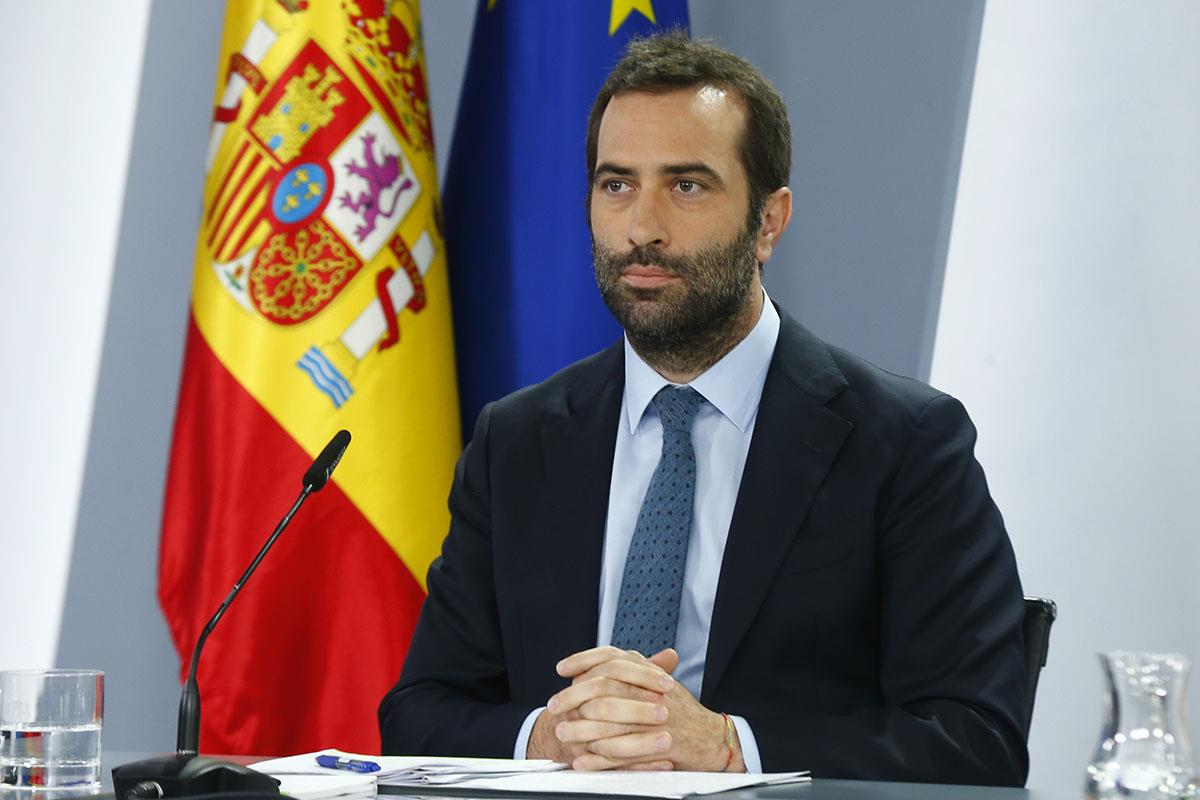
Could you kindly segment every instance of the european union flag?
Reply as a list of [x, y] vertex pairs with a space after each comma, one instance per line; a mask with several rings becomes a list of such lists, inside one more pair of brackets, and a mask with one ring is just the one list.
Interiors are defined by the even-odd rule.
[[621, 330], [601, 300], [593, 278], [589, 234], [584, 210], [586, 121], [596, 94], [630, 38], [687, 24], [686, 0], [482, 0], [477, 11], [468, 66], [458, 112], [444, 190], [444, 216], [455, 324], [461, 406], [467, 436], [482, 405], [522, 386], [542, 380], [564, 366], [617, 340]]

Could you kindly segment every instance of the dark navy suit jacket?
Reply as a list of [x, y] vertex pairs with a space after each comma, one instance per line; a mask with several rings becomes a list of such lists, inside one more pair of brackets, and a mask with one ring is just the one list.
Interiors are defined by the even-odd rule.
[[[810, 769], [815, 777], [1022, 785], [1027, 771], [1021, 589], [1010, 542], [973, 452], [976, 433], [960, 402], [917, 381], [892, 375], [823, 342], [783, 313], [780, 335], [767, 377], [721, 566], [700, 701], [710, 709], [745, 716], [753, 729], [766, 771]], [[384, 753], [510, 757], [521, 721], [567, 683], [553, 669], [559, 659], [596, 643], [600, 568], [613, 455], [623, 388], [623, 353], [619, 344], [486, 407], [458, 464], [450, 499], [452, 527], [427, 579], [429, 591], [400, 680], [378, 709]]]

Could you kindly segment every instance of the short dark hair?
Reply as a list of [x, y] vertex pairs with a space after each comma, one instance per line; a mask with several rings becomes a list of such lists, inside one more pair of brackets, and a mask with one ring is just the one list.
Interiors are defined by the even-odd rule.
[[749, 192], [748, 226], [757, 227], [767, 198], [772, 192], [788, 184], [791, 164], [791, 132], [786, 106], [778, 90], [749, 62], [711, 42], [691, 40], [684, 30], [675, 29], [660, 34], [632, 40], [598, 93], [589, 116], [586, 149], [588, 185], [586, 203], [590, 218], [591, 191], [595, 176], [600, 124], [608, 105], [615, 95], [627, 91], [669, 92], [696, 86], [709, 85], [736, 93], [745, 106], [745, 124], [738, 147], [740, 160], [748, 178]]

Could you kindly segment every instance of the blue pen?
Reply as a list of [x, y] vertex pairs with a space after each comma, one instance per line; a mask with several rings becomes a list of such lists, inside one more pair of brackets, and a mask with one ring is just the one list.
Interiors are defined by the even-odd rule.
[[315, 758], [319, 767], [349, 771], [360, 773], [370, 773], [380, 771], [380, 765], [371, 761], [328, 755], [319, 755]]

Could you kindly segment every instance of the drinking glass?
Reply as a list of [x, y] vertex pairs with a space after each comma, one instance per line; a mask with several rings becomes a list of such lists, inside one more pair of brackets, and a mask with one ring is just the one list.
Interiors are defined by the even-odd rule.
[[50, 670], [17, 670], [0, 672], [0, 788], [7, 797], [15, 792], [31, 797], [94, 793], [100, 790], [101, 731], [104, 701], [104, 673], [99, 671], [54, 669]]

